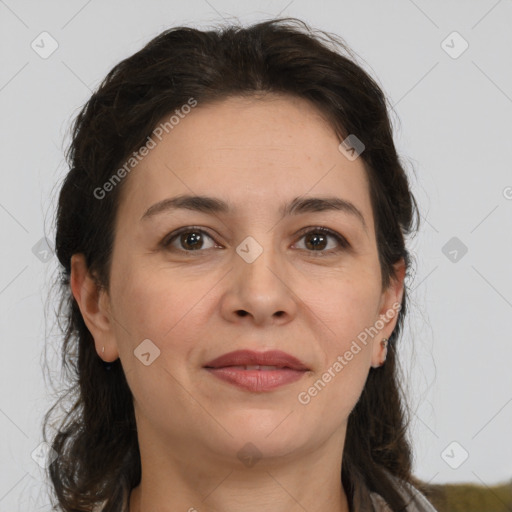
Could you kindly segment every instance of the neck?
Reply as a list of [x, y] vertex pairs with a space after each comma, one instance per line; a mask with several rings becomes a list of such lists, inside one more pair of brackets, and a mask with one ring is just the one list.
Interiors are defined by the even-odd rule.
[[140, 484], [131, 491], [129, 512], [141, 512], [151, 510], [170, 512], [178, 510], [190, 512], [259, 512], [263, 509], [267, 512], [311, 512], [328, 510], [334, 512], [350, 512], [348, 500], [341, 481], [341, 452], [344, 440], [335, 439], [300, 455], [290, 455], [262, 458], [250, 467], [246, 467], [238, 460], [223, 458], [213, 455], [207, 457], [204, 449], [195, 448], [167, 451], [153, 442], [146, 443], [140, 435], [142, 472]]

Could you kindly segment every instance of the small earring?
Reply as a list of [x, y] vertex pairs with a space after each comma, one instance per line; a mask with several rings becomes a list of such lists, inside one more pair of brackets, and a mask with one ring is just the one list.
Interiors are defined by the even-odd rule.
[[104, 354], [105, 349], [103, 345], [102, 350], [102, 354]]

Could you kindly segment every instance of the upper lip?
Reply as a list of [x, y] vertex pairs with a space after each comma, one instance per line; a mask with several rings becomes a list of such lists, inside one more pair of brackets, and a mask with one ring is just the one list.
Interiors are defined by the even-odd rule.
[[218, 357], [203, 366], [207, 368], [217, 368], [233, 366], [259, 365], [262, 366], [275, 366], [279, 368], [288, 368], [296, 370], [310, 370], [307, 366], [294, 356], [279, 350], [274, 350], [263, 352], [257, 352], [249, 350], [239, 350], [227, 353]]

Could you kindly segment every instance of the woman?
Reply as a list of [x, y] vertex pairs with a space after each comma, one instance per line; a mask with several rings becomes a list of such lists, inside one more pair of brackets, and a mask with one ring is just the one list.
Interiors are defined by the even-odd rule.
[[339, 38], [311, 29], [299, 20], [289, 19], [210, 31], [179, 27], [165, 31], [137, 53], [115, 66], [76, 118], [68, 157], [71, 167], [60, 192], [57, 216], [56, 251], [62, 267], [62, 307], [68, 320], [64, 330], [63, 357], [71, 374], [72, 407], [51, 443], [58, 456], [48, 469], [61, 510], [147, 511], [315, 511], [433, 511], [411, 473], [411, 450], [406, 437], [406, 410], [397, 373], [397, 345], [407, 306], [405, 277], [411, 263], [403, 238], [412, 231], [417, 206], [394, 146], [385, 97], [373, 79], [344, 53], [351, 53]]

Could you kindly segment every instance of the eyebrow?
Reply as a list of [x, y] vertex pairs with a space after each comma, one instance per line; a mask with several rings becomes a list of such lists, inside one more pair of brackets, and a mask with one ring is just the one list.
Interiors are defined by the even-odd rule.
[[[143, 215], [140, 220], [151, 218], [158, 214], [179, 209], [186, 209], [214, 215], [215, 214], [228, 214], [233, 213], [235, 209], [228, 203], [218, 198], [205, 196], [189, 195], [182, 195], [165, 199], [149, 207]], [[364, 217], [360, 210], [351, 202], [335, 196], [329, 196], [325, 197], [296, 197], [292, 201], [281, 206], [280, 211], [282, 216], [296, 215], [311, 212], [340, 211], [348, 214], [358, 219], [361, 223], [367, 232], [367, 226]]]

